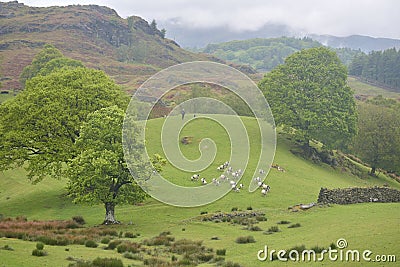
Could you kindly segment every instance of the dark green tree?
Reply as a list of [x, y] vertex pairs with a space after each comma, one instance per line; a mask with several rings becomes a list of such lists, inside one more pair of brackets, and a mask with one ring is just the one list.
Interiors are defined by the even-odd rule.
[[343, 148], [349, 143], [356, 133], [356, 125], [357, 117], [356, 106], [352, 91], [347, 85], [347, 70], [335, 53], [324, 47], [320, 47], [300, 51], [293, 54], [286, 59], [284, 63], [265, 75], [259, 85], [271, 107], [277, 126], [281, 126], [297, 135], [297, 138], [302, 139], [306, 153], [309, 147], [309, 140], [319, 140], [328, 148]]
[[371, 165], [371, 174], [375, 176], [376, 168], [382, 168], [391, 171], [400, 172], [400, 118], [398, 115], [400, 111], [400, 104], [394, 105], [392, 100], [382, 101], [384, 99], [380, 98], [368, 103], [360, 103], [358, 110], [359, 114], [358, 129], [358, 133], [355, 139], [354, 146], [354, 151], [362, 160]]
[[[80, 135], [76, 141], [76, 145], [80, 152], [77, 156], [67, 164], [67, 168], [66, 175], [69, 179], [68, 189], [69, 195], [73, 198], [75, 202], [86, 202], [92, 204], [96, 204], [100, 203], [104, 204], [106, 212], [103, 224], [115, 224], [119, 223], [115, 218], [115, 206], [124, 203], [128, 203], [133, 204], [144, 200], [146, 194], [138, 185], [135, 181], [128, 168], [124, 158], [122, 142], [122, 126], [125, 115], [124, 111], [116, 106], [112, 106], [98, 110], [88, 115], [87, 121], [83, 123], [80, 131]], [[142, 157], [144, 150], [143, 144], [137, 142], [130, 144], [135, 155], [131, 155], [136, 162], [130, 166], [135, 166], [134, 170], [131, 169], [132, 174], [138, 179], [147, 179], [151, 174], [150, 165], [146, 165]], [[163, 159], [158, 155], [152, 160], [158, 171], [160, 171]], [[134, 134], [139, 136], [139, 128], [135, 126]], [[138, 140], [136, 137], [131, 140]]]

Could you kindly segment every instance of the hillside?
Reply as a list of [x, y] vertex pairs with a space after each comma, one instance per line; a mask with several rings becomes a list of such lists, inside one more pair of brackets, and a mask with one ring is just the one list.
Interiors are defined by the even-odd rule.
[[[399, 203], [365, 203], [350, 205], [332, 205], [313, 208], [307, 211], [291, 212], [287, 207], [300, 203], [309, 203], [315, 201], [321, 187], [333, 188], [350, 187], [381, 186], [386, 183], [389, 187], [399, 189], [400, 185], [381, 174], [377, 177], [358, 178], [342, 170], [333, 168], [323, 164], [315, 164], [294, 155], [290, 151], [293, 147], [293, 143], [280, 134], [274, 162], [283, 167], [285, 172], [272, 169], [266, 180], [271, 187], [271, 192], [264, 198], [259, 191], [252, 193], [243, 190], [239, 193], [231, 192], [219, 200], [211, 204], [194, 208], [180, 208], [168, 206], [153, 199], [149, 199], [141, 205], [134, 206], [130, 205], [117, 206], [116, 213], [117, 218], [122, 221], [123, 225], [107, 227], [107, 230], [114, 230], [118, 233], [141, 233], [137, 239], [124, 239], [140, 242], [155, 236], [164, 231], [169, 231], [175, 239], [202, 240], [205, 247], [214, 249], [226, 249], [225, 262], [234, 261], [243, 266], [261, 266], [268, 264], [257, 261], [256, 253], [266, 245], [271, 249], [286, 249], [304, 244], [308, 249], [314, 246], [325, 247], [342, 237], [348, 241], [349, 249], [371, 250], [376, 254], [398, 254], [399, 248], [398, 237]], [[41, 184], [30, 185], [23, 171], [17, 169], [0, 173], [0, 210], [4, 217], [22, 215], [27, 216], [28, 220], [65, 220], [77, 215], [82, 215], [88, 224], [84, 227], [100, 230], [105, 229], [98, 225], [102, 220], [104, 209], [101, 205], [90, 206], [72, 203], [65, 195], [65, 181], [45, 179]], [[82, 245], [53, 246], [45, 245], [49, 255], [45, 257], [32, 257], [30, 254], [36, 242], [7, 238], [0, 238], [0, 247], [8, 245], [15, 249], [14, 251], [1, 250], [0, 258], [5, 266], [68, 266], [70, 262], [67, 258], [93, 259], [97, 257], [114, 257], [123, 259], [125, 266], [132, 265], [143, 266], [143, 262], [125, 258], [115, 250], [103, 250], [107, 246], [100, 243], [98, 248], [87, 248]], [[267, 220], [253, 224], [261, 229], [252, 231], [237, 223], [222, 221], [202, 221], [200, 215], [206, 212], [210, 215], [218, 211], [230, 213], [233, 208], [245, 211], [250, 208], [258, 212], [264, 212]], [[207, 128], [206, 136], [211, 138], [220, 146], [229, 141], [220, 136], [221, 127], [208, 127], [205, 120], [197, 120], [183, 129], [193, 136], [194, 143], [188, 146], [182, 146], [183, 153], [187, 156], [205, 135], [201, 130]], [[150, 255], [143, 252], [137, 253], [145, 258], [155, 257], [170, 262], [171, 254], [163, 250], [169, 246], [152, 246]], [[165, 173], [190, 183], [188, 174], [181, 175], [171, 164], [165, 167]], [[239, 244], [234, 241], [238, 236], [254, 236], [256, 242], [249, 244]], [[155, 130], [161, 128], [164, 119], [149, 120], [149, 127]], [[255, 120], [244, 117], [244, 123], [250, 132], [254, 134]], [[324, 266], [343, 266], [343, 262], [334, 262], [325, 257]], [[151, 142], [149, 149], [162, 151], [158, 142]], [[279, 227], [280, 231], [272, 234], [264, 234], [272, 226]], [[248, 184], [251, 178], [251, 169], [244, 176], [242, 182]], [[299, 228], [288, 228], [289, 224], [277, 224], [283, 221], [299, 224]], [[257, 159], [256, 155], [250, 159], [250, 169], [255, 168]], [[345, 266], [360, 266], [360, 262], [349, 262]], [[307, 262], [311, 266], [321, 266], [321, 262]], [[252, 147], [257, 144], [257, 138], [251, 138]], [[214, 167], [206, 172], [216, 172]], [[216, 266], [211, 263], [203, 266]]]
[[151, 27], [148, 22], [137, 16], [132, 16], [126, 19], [121, 18], [114, 10], [107, 7], [92, 5], [76, 5], [61, 7], [30, 7], [16, 1], [11, 2], [0, 2], [0, 59], [1, 63], [0, 80], [3, 90], [20, 89], [19, 76], [23, 67], [30, 63], [35, 54], [39, 52], [45, 43], [52, 44], [63, 52], [64, 56], [83, 61], [86, 66], [103, 70], [128, 89], [136, 88], [140, 84], [150, 75], [162, 68], [183, 62], [197, 60], [205, 60], [209, 58], [183, 50], [174, 41], [164, 38], [159, 30]]
[[[289, 37], [281, 37], [279, 38], [259, 38], [253, 39], [232, 41], [221, 43], [207, 45], [204, 49], [200, 49], [201, 52], [208, 53], [218, 58], [238, 64], [250, 65], [252, 67], [261, 72], [269, 71], [278, 65], [283, 63], [286, 57], [300, 50], [310, 48], [322, 46], [322, 44], [309, 38], [303, 38], [301, 39]], [[354, 56], [360, 54], [360, 51], [347, 48], [332, 48], [338, 55], [344, 64], [349, 65]]]
[[363, 52], [378, 51], [387, 49], [395, 47], [398, 49], [400, 48], [400, 40], [396, 39], [386, 38], [376, 38], [368, 36], [357, 35], [353, 35], [345, 37], [340, 37], [329, 35], [322, 35], [310, 34], [309, 37], [327, 46], [335, 48], [349, 48], [357, 50], [362, 50]]

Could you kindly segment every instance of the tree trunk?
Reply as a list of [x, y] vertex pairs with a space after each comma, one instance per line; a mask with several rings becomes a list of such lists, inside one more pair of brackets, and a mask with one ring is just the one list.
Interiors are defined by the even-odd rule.
[[106, 202], [105, 205], [106, 212], [105, 217], [103, 224], [105, 225], [116, 224], [120, 224], [120, 222], [115, 219], [114, 215], [115, 203], [111, 202]]
[[376, 176], [376, 167], [374, 166], [371, 167], [370, 175], [375, 176]]

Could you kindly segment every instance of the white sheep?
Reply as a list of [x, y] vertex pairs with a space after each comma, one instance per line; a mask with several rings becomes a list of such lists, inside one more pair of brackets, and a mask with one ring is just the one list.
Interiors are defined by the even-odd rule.
[[266, 173], [265, 172], [263, 169], [259, 169], [259, 173], [262, 174]]
[[262, 188], [261, 193], [263, 196], [266, 196], [267, 192], [264, 188], [263, 190]]
[[205, 178], [201, 178], [201, 182], [204, 186], [205, 184], [206, 186], [207, 182]]
[[201, 174], [195, 174], [191, 176], [191, 180], [193, 181], [197, 181], [199, 179], [200, 175]]

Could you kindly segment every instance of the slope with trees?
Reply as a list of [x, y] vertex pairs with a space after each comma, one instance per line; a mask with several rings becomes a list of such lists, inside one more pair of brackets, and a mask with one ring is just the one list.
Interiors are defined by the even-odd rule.
[[[226, 42], [218, 44], [210, 44], [205, 47], [202, 52], [209, 53], [219, 58], [239, 64], [247, 64], [262, 72], [269, 71], [278, 65], [283, 63], [286, 57], [300, 50], [305, 49], [322, 46], [322, 44], [309, 38], [305, 38], [299, 39], [291, 37], [283, 37], [279, 38], [260, 39], [262, 38]], [[345, 65], [349, 64], [355, 55], [361, 53], [361, 51], [347, 48], [342, 48], [338, 49], [333, 49]]]
[[354, 58], [349, 67], [349, 74], [356, 76], [368, 82], [374, 83], [388, 87], [400, 92], [400, 50], [397, 50], [394, 48], [381, 51], [371, 51], [368, 55], [363, 53]]
[[335, 53], [324, 47], [320, 47], [300, 51], [286, 58], [285, 63], [277, 67], [266, 75], [259, 84], [272, 110], [276, 124], [296, 134], [297, 138], [302, 140], [306, 153], [309, 146], [309, 140], [321, 141], [327, 148], [343, 148], [349, 143], [356, 133], [356, 123], [357, 117], [355, 101], [353, 97], [353, 93], [346, 83], [347, 71]]

